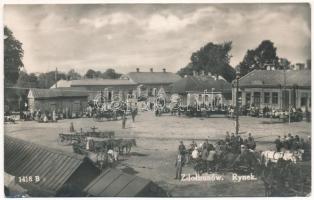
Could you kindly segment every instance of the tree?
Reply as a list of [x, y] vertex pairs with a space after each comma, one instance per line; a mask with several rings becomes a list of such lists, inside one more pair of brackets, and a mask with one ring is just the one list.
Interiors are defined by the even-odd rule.
[[274, 47], [274, 43], [269, 40], [263, 40], [259, 46], [255, 49], [248, 50], [242, 62], [239, 63], [239, 67], [241, 76], [243, 76], [251, 71], [256, 69], [261, 70], [266, 70], [268, 66], [269, 67], [274, 67], [272, 68], [277, 69], [290, 68], [290, 63], [287, 59], [283, 58], [278, 58], [276, 51], [277, 50], [275, 46]]
[[38, 79], [36, 75], [34, 73], [28, 74], [22, 71], [21, 71], [19, 75], [19, 77], [17, 81], [16, 86], [23, 88], [37, 88], [38, 86]]
[[85, 77], [88, 78], [96, 78], [97, 74], [96, 71], [95, 71], [91, 69], [90, 69], [86, 72]]
[[13, 86], [17, 81], [19, 76], [19, 72], [22, 67], [24, 66], [22, 61], [24, 54], [24, 52], [22, 48], [22, 43], [14, 37], [13, 33], [6, 25], [4, 28], [4, 82], [5, 86]]
[[177, 73], [182, 76], [187, 75], [191, 75], [195, 71], [199, 72], [203, 71], [207, 74], [209, 72], [214, 75], [220, 75], [230, 82], [235, 78], [235, 71], [229, 64], [231, 56], [229, 53], [232, 47], [232, 42], [227, 42], [220, 44], [215, 44], [211, 42], [202, 47], [199, 51], [192, 53], [190, 60], [192, 61], [184, 68], [180, 69]]
[[68, 80], [77, 80], [81, 79], [81, 75], [73, 69], [72, 69], [66, 74], [68, 75], [66, 75]]
[[116, 79], [120, 77], [122, 75], [120, 74], [115, 72], [115, 70], [111, 68], [107, 69], [103, 74], [102, 77], [105, 79]]
[[115, 70], [111, 68], [108, 69], [104, 72], [103, 73], [100, 71], [95, 71], [91, 69], [88, 70], [85, 75], [86, 78], [95, 78], [112, 79], [116, 79], [120, 77], [122, 75], [120, 74], [115, 72]]
[[58, 81], [62, 79], [62, 80], [66, 80], [66, 74], [61, 72], [58, 72], [57, 75], [57, 81], [56, 78], [56, 72], [54, 71], [49, 71], [51, 72], [43, 73], [39, 74], [38, 79], [38, 84], [40, 88], [49, 88]]
[[290, 69], [292, 68], [291, 63], [288, 59], [284, 58], [279, 58], [278, 63], [278, 65], [277, 69], [284, 70], [282, 69], [287, 69], [285, 70]]

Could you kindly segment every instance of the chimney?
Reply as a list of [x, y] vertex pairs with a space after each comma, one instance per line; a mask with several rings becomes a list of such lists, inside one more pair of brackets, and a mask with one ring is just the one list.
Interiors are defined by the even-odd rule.
[[136, 72], [140, 72], [140, 69], [138, 68], [136, 68]]
[[153, 72], [153, 68], [150, 68], [150, 72]]
[[163, 68], [163, 72], [166, 72], [166, 70], [167, 69]]
[[194, 69], [193, 72], [193, 76], [197, 76], [197, 73]]

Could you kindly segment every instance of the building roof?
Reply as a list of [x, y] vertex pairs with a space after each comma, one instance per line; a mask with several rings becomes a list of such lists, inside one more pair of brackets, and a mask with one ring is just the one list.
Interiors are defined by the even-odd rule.
[[215, 88], [214, 92], [231, 92], [231, 84], [223, 79], [216, 79], [210, 76], [209, 76], [203, 75], [205, 76], [187, 76], [177, 81], [171, 85], [171, 93], [176, 93], [197, 92], [204, 92], [204, 90], [206, 90], [211, 93], [212, 88]]
[[126, 76], [133, 81], [139, 84], [170, 84], [175, 82], [181, 79], [182, 78], [178, 75], [171, 72], [131, 72], [126, 75]]
[[291, 87], [296, 86], [300, 87], [309, 88], [311, 85], [311, 71], [307, 70], [289, 70], [285, 72], [284, 70], [254, 70], [239, 79], [239, 86], [242, 87], [278, 87], [282, 86]]
[[73, 81], [69, 80], [58, 80], [60, 81], [56, 81], [58, 82], [54, 84], [49, 88], [53, 89], [51, 88], [66, 88], [71, 87], [71, 82]]
[[83, 86], [108, 86], [125, 85], [136, 85], [136, 83], [131, 80], [123, 79], [82, 79], [80, 80], [72, 80], [71, 85], [72, 87]]
[[88, 159], [80, 155], [61, 152], [57, 150], [52, 149], [22, 140], [8, 136], [4, 136], [4, 168], [5, 172], [13, 175], [18, 177], [21, 176], [40, 176], [40, 181], [36, 183], [21, 183], [21, 186], [25, 188], [29, 191], [41, 191], [48, 196], [53, 195], [59, 190], [70, 177], [80, 166], [84, 162], [88, 161]]
[[137, 176], [126, 174], [119, 170], [115, 169], [107, 169], [89, 184], [84, 190], [89, 196], [102, 197], [134, 197], [143, 195], [143, 192], [148, 190], [152, 187], [153, 183], [149, 180]]
[[70, 88], [65, 88], [47, 89], [43, 89], [33, 88], [29, 90], [28, 98], [33, 98], [37, 99], [48, 98], [67, 97], [86, 97], [88, 96], [88, 92], [86, 90]]

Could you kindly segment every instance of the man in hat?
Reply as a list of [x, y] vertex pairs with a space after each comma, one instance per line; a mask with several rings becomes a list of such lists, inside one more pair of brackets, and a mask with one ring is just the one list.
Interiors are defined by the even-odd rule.
[[176, 171], [176, 175], [175, 179], [181, 179], [182, 169], [183, 165], [184, 165], [183, 161], [183, 157], [180, 153], [177, 155], [176, 164], [175, 162]]
[[184, 155], [186, 150], [186, 148], [184, 144], [183, 145], [183, 141], [180, 141], [180, 144], [178, 150], [179, 150], [179, 154]]
[[279, 136], [278, 136], [274, 143], [275, 143], [276, 147], [276, 151], [279, 152], [280, 152], [280, 151], [282, 147], [281, 137]]

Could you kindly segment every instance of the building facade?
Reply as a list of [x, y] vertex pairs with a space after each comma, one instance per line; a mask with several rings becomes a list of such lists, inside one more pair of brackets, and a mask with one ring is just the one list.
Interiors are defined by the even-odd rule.
[[130, 80], [116, 79], [83, 79], [79, 80], [72, 80], [71, 83], [71, 88], [84, 88], [89, 94], [89, 100], [100, 100], [101, 96], [103, 96], [105, 102], [110, 102], [117, 99], [121, 100], [125, 100], [128, 98], [132, 97], [132, 95], [136, 89], [138, 84]]
[[171, 94], [174, 96], [180, 96], [182, 105], [192, 105], [196, 104], [201, 105], [199, 104], [205, 105], [208, 107], [217, 107], [226, 106], [231, 103], [232, 89], [231, 84], [227, 82], [227, 81], [220, 77], [213, 76], [209, 75], [201, 75], [187, 76], [176, 82], [171, 86]]
[[[239, 79], [239, 99], [240, 105], [249, 107], [252, 106], [262, 108], [267, 107], [275, 109], [279, 109], [286, 110], [290, 108], [301, 108], [303, 111], [311, 109], [311, 70], [255, 70], [245, 75]], [[236, 93], [236, 83], [234, 80], [233, 85], [233, 94], [232, 92], [233, 105], [235, 105]]]
[[54, 111], [60, 113], [60, 112], [65, 113], [80, 113], [84, 112], [87, 107], [88, 99], [88, 92], [84, 91], [57, 88], [59, 89], [30, 89], [28, 96], [28, 110], [32, 112], [40, 110], [42, 112], [50, 112], [50, 113]]
[[131, 81], [137, 83], [137, 87], [135, 92], [134, 94], [138, 97], [142, 96], [147, 97], [153, 97], [157, 96], [160, 89], [164, 90], [167, 93], [169, 93], [170, 88], [168, 87], [172, 84], [177, 81], [181, 79], [182, 78], [178, 75], [171, 72], [167, 72], [164, 68], [162, 72], [154, 72], [152, 68], [151, 68], [149, 72], [141, 72], [138, 67], [135, 72], [131, 72], [125, 75], [122, 75], [120, 79], [123, 79]]

